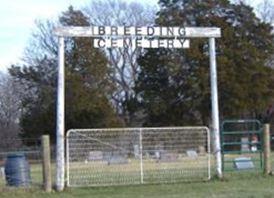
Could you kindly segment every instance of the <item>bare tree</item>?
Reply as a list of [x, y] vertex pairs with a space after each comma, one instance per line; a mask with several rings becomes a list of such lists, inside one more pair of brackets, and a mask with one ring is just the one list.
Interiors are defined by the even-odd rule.
[[21, 112], [21, 101], [20, 97], [21, 91], [20, 85], [18, 84], [7, 74], [0, 73], [0, 110], [1, 108], [0, 115], [0, 147], [5, 148], [3, 147], [13, 146], [14, 148], [13, 142], [10, 142], [9, 140], [18, 138], [20, 133], [19, 120]]
[[[257, 12], [259, 16], [264, 22], [272, 24], [273, 27], [274, 25], [274, 1], [270, 0], [264, 0], [258, 5]], [[271, 68], [274, 69], [274, 55], [272, 55], [269, 60], [266, 61], [266, 65]]]
[[257, 12], [260, 18], [265, 22], [273, 24], [274, 22], [274, 2], [270, 0], [264, 0], [258, 5], [257, 10]]
[[1, 107], [0, 115], [1, 119], [0, 120], [1, 126], [8, 126], [14, 123], [18, 122], [18, 120], [20, 113], [20, 102], [21, 104], [20, 97], [20, 93], [21, 91], [19, 87], [8, 74], [0, 74], [0, 109]]
[[[142, 26], [153, 25], [157, 9], [157, 5], [144, 4], [133, 2], [129, 2], [121, 0], [101, 0], [97, 1], [93, 1], [82, 9], [85, 15], [88, 16], [90, 24], [95, 25], [114, 26]], [[130, 123], [131, 117], [127, 111], [125, 103], [131, 99], [134, 95], [133, 89], [139, 67], [137, 61], [137, 59], [142, 51], [143, 50], [139, 49], [129, 47], [127, 48], [112, 49], [104, 50], [109, 60], [109, 65], [112, 71], [109, 73], [109, 77], [115, 85], [115, 90], [111, 96], [111, 100], [117, 112], [125, 122], [127, 125]], [[33, 33], [29, 44], [25, 50], [24, 57], [24, 62], [28, 65], [36, 65], [45, 57], [57, 60], [57, 39], [52, 33], [54, 28], [60, 24], [52, 20], [42, 21], [37, 20], [36, 23], [36, 27]]]
[[35, 23], [35, 29], [34, 29], [28, 44], [25, 49], [24, 52], [23, 61], [28, 65], [35, 65], [46, 56], [46, 57], [55, 59], [57, 58], [58, 50], [57, 38], [56, 37], [53, 33], [53, 29], [58, 25], [55, 21], [47, 20], [44, 21], [40, 20], [36, 20]]
[[[115, 0], [99, 0], [101, 1], [91, 2], [83, 11], [88, 15], [90, 19], [90, 23], [94, 25], [111, 26], [144, 26], [153, 25], [156, 14], [157, 9], [157, 5], [142, 4], [140, 3], [123, 1]], [[112, 100], [116, 109], [117, 113], [122, 117], [126, 125], [130, 125], [132, 116], [129, 113], [126, 108], [125, 103], [131, 99], [134, 95], [133, 87], [136, 79], [139, 68], [137, 61], [138, 56], [142, 53], [141, 49], [126, 47], [127, 48], [107, 49], [106, 53], [109, 59], [109, 63], [113, 71], [110, 77], [116, 86], [116, 90], [112, 96]]]
[[237, 4], [238, 4], [242, 3], [246, 5], [250, 5], [251, 4], [251, 0], [233, 0], [230, 2]]

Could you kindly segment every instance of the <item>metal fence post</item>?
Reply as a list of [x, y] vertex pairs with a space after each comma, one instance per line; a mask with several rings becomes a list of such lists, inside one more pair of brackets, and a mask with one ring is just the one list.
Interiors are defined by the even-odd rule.
[[49, 135], [43, 135], [42, 138], [42, 148], [43, 166], [43, 187], [46, 192], [51, 192], [52, 188], [51, 170], [51, 165], [50, 144], [50, 140]]
[[139, 150], [140, 154], [140, 172], [141, 184], [143, 184], [143, 147], [142, 143], [143, 145], [142, 140], [142, 129], [140, 129], [139, 132], [139, 144], [140, 150], [139, 148], [140, 152]]
[[268, 175], [269, 174], [271, 173], [271, 163], [270, 154], [271, 150], [270, 139], [270, 125], [268, 124], [264, 124], [263, 130], [264, 144], [264, 174]]

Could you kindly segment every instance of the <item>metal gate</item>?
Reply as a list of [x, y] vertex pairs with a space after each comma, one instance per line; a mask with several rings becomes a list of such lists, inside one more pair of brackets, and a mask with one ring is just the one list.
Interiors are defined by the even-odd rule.
[[171, 128], [123, 128], [119, 129], [115, 128], [109, 129], [72, 129], [67, 134], [67, 182], [68, 186], [98, 186], [121, 185], [152, 183], [166, 183], [186, 181], [195, 181], [208, 180], [210, 177], [210, 144], [209, 131], [207, 127], [175, 127]]
[[222, 122], [221, 129], [221, 142], [222, 164], [222, 168], [224, 172], [237, 171], [259, 171], [263, 170], [263, 133], [262, 124], [257, 120], [226, 120]]

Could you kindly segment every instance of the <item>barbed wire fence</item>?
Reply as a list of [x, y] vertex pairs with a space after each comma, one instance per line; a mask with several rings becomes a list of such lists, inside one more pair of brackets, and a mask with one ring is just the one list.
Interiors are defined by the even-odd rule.
[[120, 185], [141, 184], [164, 183], [170, 183], [186, 181], [197, 181], [208, 180], [210, 177], [210, 140], [208, 127], [175, 127], [173, 128], [132, 128], [110, 129], [72, 129], [67, 134], [67, 186], [99, 186]]

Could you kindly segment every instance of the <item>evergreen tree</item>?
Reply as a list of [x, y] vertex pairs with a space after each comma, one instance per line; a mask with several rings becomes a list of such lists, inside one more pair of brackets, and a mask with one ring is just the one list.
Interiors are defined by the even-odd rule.
[[[72, 38], [66, 40], [66, 61], [65, 59], [66, 75], [66, 130], [72, 128], [83, 128], [106, 127], [112, 127], [122, 124], [116, 116], [112, 107], [109, 101], [109, 97], [113, 91], [112, 84], [108, 78], [108, 62], [103, 52], [93, 48], [92, 39], [86, 38]], [[51, 133], [51, 137], [55, 137], [56, 115], [56, 104], [57, 64], [57, 57], [55, 53], [50, 57], [46, 56], [42, 59], [35, 60], [36, 65], [14, 66], [10, 69], [10, 74], [16, 79], [25, 85], [27, 93], [24, 98], [24, 103], [23, 114], [20, 122], [23, 132], [23, 137], [38, 137], [44, 133]], [[60, 23], [64, 26], [89, 26], [87, 17], [81, 12], [70, 7], [60, 18]]]
[[[66, 99], [67, 100], [66, 107], [66, 119], [68, 128], [84, 128], [107, 127], [120, 125], [109, 101], [113, 90], [113, 85], [108, 76], [111, 71], [108, 67], [108, 61], [104, 53], [98, 50], [93, 48], [93, 40], [90, 38], [73, 38], [68, 41], [67, 46], [68, 46], [66, 59], [67, 77], [66, 92], [67, 90]], [[61, 24], [65, 26], [89, 26], [88, 18], [80, 11], [74, 11], [71, 6], [69, 9], [60, 19]]]
[[[265, 66], [265, 62], [273, 52], [273, 40], [272, 29], [270, 25], [261, 21], [255, 15], [251, 7], [243, 4], [232, 4], [227, 0], [207, 0], [203, 1], [197, 0], [159, 0], [160, 8], [156, 21], [157, 25], [162, 26], [178, 26], [219, 27], [222, 29], [222, 38], [217, 40], [218, 87], [219, 91], [220, 114], [221, 118], [259, 118], [261, 113], [265, 110], [273, 96], [273, 88], [270, 86], [273, 82], [273, 70]], [[209, 124], [211, 112], [210, 100], [209, 67], [208, 40], [204, 39], [192, 39], [190, 49], [175, 50], [161, 49], [149, 49], [139, 60], [141, 67], [135, 89], [137, 93], [137, 100], [146, 113], [147, 117], [145, 125], [153, 126], [199, 124]]]

